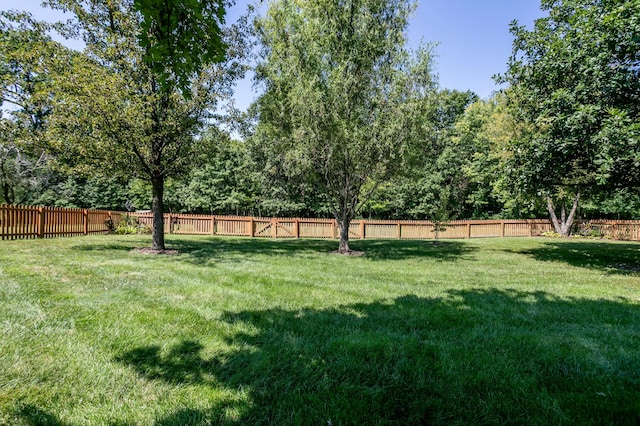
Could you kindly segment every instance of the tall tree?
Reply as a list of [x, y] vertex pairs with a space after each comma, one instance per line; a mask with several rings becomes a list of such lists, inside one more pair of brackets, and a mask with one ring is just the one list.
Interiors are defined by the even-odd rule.
[[421, 137], [430, 124], [419, 120], [425, 101], [434, 90], [430, 51], [422, 48], [413, 59], [404, 49], [407, 23], [414, 5], [405, 0], [347, 0], [343, 1], [277, 0], [271, 2], [264, 18], [258, 21], [257, 29], [264, 48], [262, 59], [255, 72], [267, 90], [258, 102], [259, 118], [254, 138], [266, 147], [275, 167], [291, 178], [298, 178], [324, 195], [337, 222], [340, 234], [339, 253], [349, 253], [349, 226], [370, 192], [400, 169], [409, 143]]
[[[242, 41], [232, 29], [221, 35], [224, 11], [219, 1], [201, 0], [185, 2], [150, 0], [48, 0], [48, 5], [74, 14], [76, 18], [68, 33], [80, 35], [86, 44], [85, 54], [76, 56], [68, 74], [58, 79], [56, 97], [59, 108], [55, 116], [57, 152], [81, 156], [86, 164], [94, 164], [117, 173], [143, 177], [151, 183], [153, 195], [153, 249], [164, 250], [163, 196], [166, 178], [183, 174], [192, 164], [192, 157], [198, 146], [197, 135], [219, 102], [230, 96], [233, 82], [244, 70], [236, 60], [242, 49]], [[234, 44], [233, 54], [220, 63], [225, 56], [224, 37]]]
[[[514, 22], [510, 29], [515, 38], [507, 73], [498, 80], [511, 84], [511, 89], [507, 92], [515, 117], [530, 126], [513, 145], [509, 166], [513, 183], [532, 196], [543, 195], [557, 233], [568, 235], [582, 192], [597, 185], [602, 188], [636, 185], [640, 182], [640, 21], [640, 0], [611, 1], [607, 0], [542, 0], [541, 6], [550, 16], [536, 20], [533, 30], [528, 30]], [[563, 201], [560, 206], [561, 214], [557, 212], [553, 197], [558, 194], [571, 196], [568, 211]]]
[[51, 25], [34, 20], [30, 14], [13, 12], [0, 12], [0, 105], [2, 109], [0, 113], [0, 200], [6, 203], [21, 203], [27, 201], [30, 194], [39, 188], [49, 173], [49, 157], [43, 149], [43, 142], [48, 122], [52, 109], [49, 95], [52, 75], [58, 72], [69, 51], [47, 35]]

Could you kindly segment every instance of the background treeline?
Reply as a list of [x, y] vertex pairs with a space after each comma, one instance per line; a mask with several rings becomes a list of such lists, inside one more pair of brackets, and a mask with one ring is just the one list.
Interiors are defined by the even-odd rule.
[[[428, 147], [437, 151], [436, 160], [414, 161], [410, 170], [375, 189], [362, 211], [362, 217], [380, 219], [446, 219], [523, 218], [544, 217], [548, 214], [542, 200], [521, 197], [515, 189], [508, 186], [501, 172], [504, 144], [508, 142], [509, 128], [512, 124], [500, 94], [483, 101], [471, 92], [440, 90], [433, 105], [436, 130]], [[261, 146], [248, 137], [243, 142], [211, 126], [200, 139], [198, 158], [193, 158], [194, 166], [186, 175], [168, 180], [165, 189], [165, 206], [167, 211], [227, 215], [332, 217], [322, 195], [311, 186], [290, 181], [271, 166]], [[4, 148], [0, 162], [2, 191], [0, 198], [1, 203], [118, 210], [150, 210], [152, 201], [150, 184], [141, 179], [103, 174], [97, 172], [87, 173], [61, 166], [53, 158], [41, 159], [41, 154]], [[578, 215], [585, 218], [640, 219], [640, 197], [635, 191], [622, 189], [593, 193], [583, 198]]]
[[[122, 210], [155, 210], [154, 229], [161, 230], [162, 211], [236, 215], [334, 217], [346, 228], [353, 217], [434, 220], [551, 217], [559, 234], [568, 234], [573, 216], [588, 218], [640, 219], [640, 142], [640, 24], [637, 18], [640, 2], [541, 1], [541, 8], [550, 14], [529, 30], [513, 22], [514, 45], [507, 72], [496, 79], [508, 87], [488, 100], [472, 93], [439, 88], [429, 43], [414, 52], [405, 49], [409, 15], [415, 3], [403, 1], [352, 0], [351, 15], [331, 3], [308, 3], [293, 11], [289, 2], [273, 1], [264, 17], [247, 15], [231, 25], [218, 22], [218, 13], [200, 15], [218, 36], [203, 53], [191, 46], [192, 61], [170, 61], [173, 41], [148, 23], [182, 2], [159, 2], [158, 16], [146, 15], [136, 1], [50, 0], [48, 6], [73, 13], [73, 24], [39, 22], [22, 12], [0, 12], [0, 203]], [[233, 109], [233, 87], [251, 68], [263, 93], [245, 113]], [[81, 53], [51, 39], [52, 32], [81, 39], [87, 47]], [[184, 35], [186, 44], [199, 27], [196, 22]], [[195, 2], [191, 7], [201, 7], [211, 2]], [[154, 48], [165, 54], [148, 56]]]

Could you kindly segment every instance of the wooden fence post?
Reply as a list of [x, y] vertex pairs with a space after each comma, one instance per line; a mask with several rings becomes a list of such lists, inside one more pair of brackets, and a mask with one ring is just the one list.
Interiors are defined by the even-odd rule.
[[83, 211], [83, 233], [84, 235], [88, 235], [88, 231], [89, 219], [88, 211], [89, 210], [85, 209]]
[[503, 219], [501, 222], [501, 232], [503, 239], [505, 236], [505, 223]]
[[210, 234], [213, 235], [215, 235], [215, 215], [214, 217], [212, 214], [210, 223], [211, 229]]
[[470, 239], [471, 237], [471, 224], [469, 221], [467, 224], [467, 238]]
[[8, 205], [5, 205], [5, 209], [3, 209], [2, 225], [3, 231], [3, 239], [10, 239], [9, 217], [10, 208], [12, 208]]
[[364, 219], [361, 219], [360, 221], [359, 228], [360, 239], [365, 239], [365, 223]]
[[255, 226], [254, 223], [254, 218], [253, 216], [249, 219], [249, 223], [250, 237], [252, 238], [255, 236], [254, 231]]
[[611, 228], [611, 238], [614, 240], [616, 240], [617, 235], [616, 234], [616, 224], [614, 221]]
[[401, 238], [401, 224], [399, 221], [397, 224], [397, 229], [396, 236], [399, 241]]
[[38, 224], [38, 237], [40, 238], [44, 238], [45, 217], [44, 207], [39, 207], [38, 210], [39, 217]]
[[296, 238], [300, 238], [300, 233], [299, 220], [297, 217], [294, 222], [294, 237]]
[[8, 231], [9, 233], [8, 224], [8, 212], [9, 206], [5, 204], [1, 205], [0, 206], [0, 229], [1, 239], [3, 240], [8, 239]]
[[272, 224], [272, 238], [276, 239], [277, 237], [277, 219], [273, 218], [271, 222]]

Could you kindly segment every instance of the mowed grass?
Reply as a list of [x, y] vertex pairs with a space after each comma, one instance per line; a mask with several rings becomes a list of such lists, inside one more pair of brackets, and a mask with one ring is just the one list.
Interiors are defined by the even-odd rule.
[[181, 254], [153, 256], [130, 252], [149, 243], [148, 236], [99, 236], [62, 239], [0, 242], [0, 425], [148, 425], [223, 424], [323, 425], [444, 424], [640, 424], [640, 244], [593, 241], [565, 241], [545, 239], [495, 239], [452, 241], [353, 241], [352, 248], [366, 251], [365, 257], [343, 257], [327, 253], [337, 247], [337, 241], [307, 240], [272, 240], [169, 236], [168, 244]]

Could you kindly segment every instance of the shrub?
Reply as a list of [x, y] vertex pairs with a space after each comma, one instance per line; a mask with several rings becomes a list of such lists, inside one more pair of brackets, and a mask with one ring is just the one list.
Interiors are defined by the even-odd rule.
[[599, 228], [595, 227], [588, 223], [583, 223], [578, 225], [578, 228], [576, 233], [576, 237], [580, 237], [592, 239], [600, 239], [605, 238], [605, 233]]
[[561, 238], [561, 234], [557, 233], [554, 231], [546, 231], [541, 234], [541, 236], [545, 237], [554, 238]]
[[113, 234], [114, 233], [116, 228], [115, 223], [113, 220], [114, 219], [108, 219], [104, 222], [107, 227], [107, 230], [109, 234]]
[[140, 233], [140, 226], [137, 218], [129, 215], [125, 214], [123, 219], [118, 225], [114, 232], [114, 233], [118, 235], [135, 234]]

